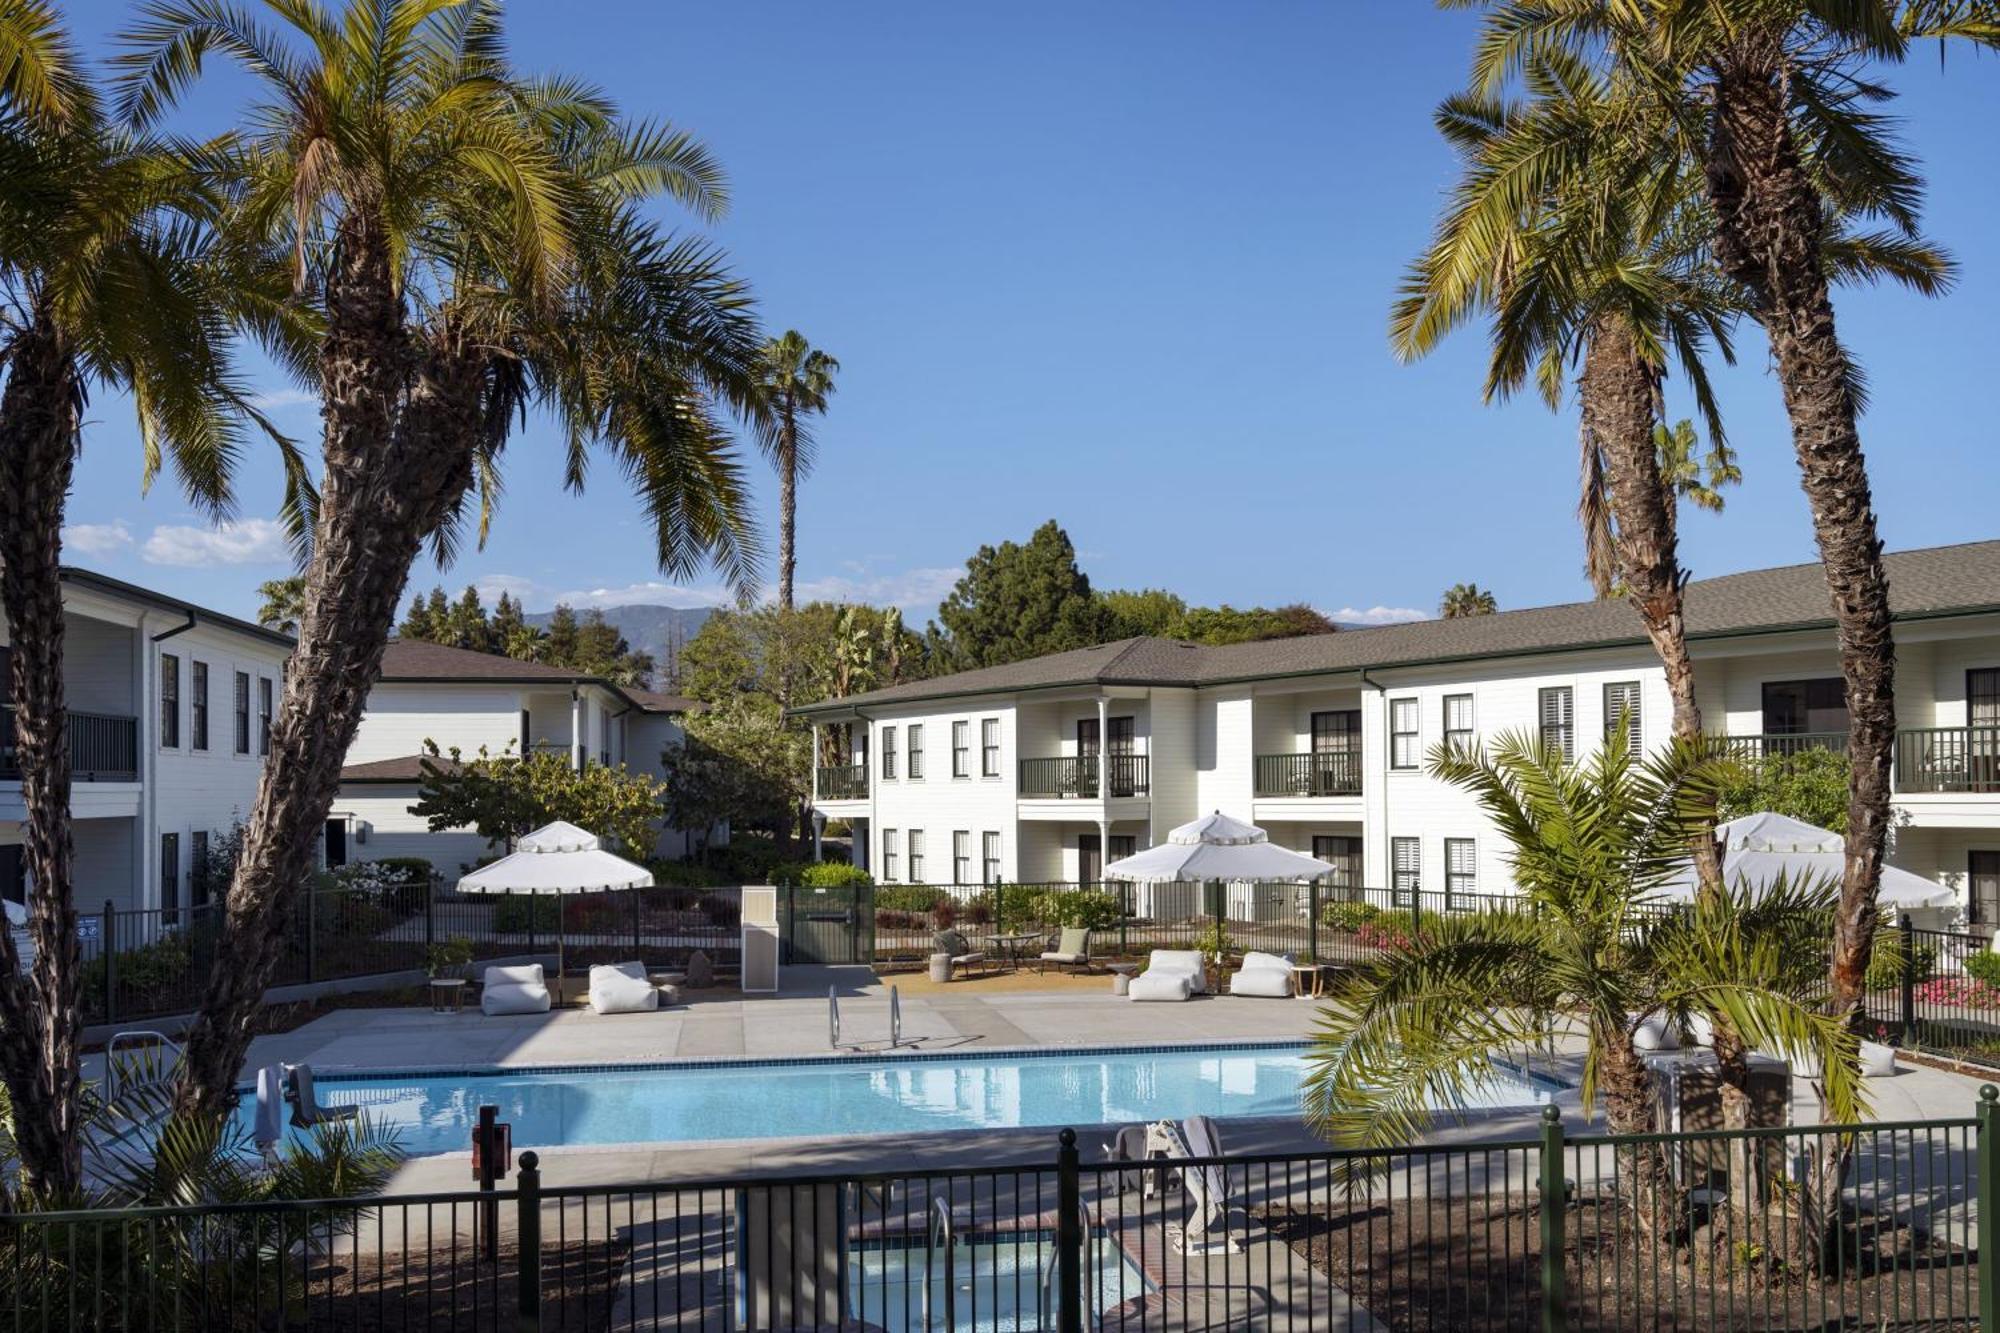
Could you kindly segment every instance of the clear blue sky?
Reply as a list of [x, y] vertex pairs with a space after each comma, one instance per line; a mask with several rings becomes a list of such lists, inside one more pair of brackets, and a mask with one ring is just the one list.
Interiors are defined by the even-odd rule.
[[[797, 327], [844, 363], [816, 474], [802, 487], [800, 579], [806, 591], [904, 603], [921, 622], [973, 548], [1061, 520], [1099, 587], [1166, 586], [1197, 602], [1308, 602], [1330, 612], [1433, 608], [1445, 585], [1473, 579], [1511, 608], [1585, 596], [1573, 518], [1574, 413], [1479, 402], [1479, 336], [1468, 332], [1424, 365], [1400, 367], [1386, 350], [1386, 312], [1402, 268], [1423, 244], [1452, 167], [1428, 114], [1463, 76], [1474, 18], [1409, 0], [1378, 4], [661, 4], [634, 0], [517, 0], [510, 25], [522, 67], [593, 77], [635, 114], [668, 118], [702, 136], [730, 172], [735, 205], [714, 234], [757, 290], [769, 328]], [[2000, 121], [2000, 65], [1959, 51], [1941, 68], [1929, 51], [1890, 76], [1932, 181], [1927, 225], [1964, 266], [1958, 290], [1937, 303], [1888, 289], [1840, 296], [1841, 329], [1874, 385], [1865, 436], [1884, 536], [1894, 549], [2000, 536], [1992, 389], [2000, 256], [1992, 248], [2000, 199], [1990, 128]], [[167, 484], [142, 501], [128, 405], [98, 398], [73, 501], [71, 560], [240, 613], [253, 608], [255, 583], [288, 571], [266, 531], [278, 481], [267, 457], [245, 468], [243, 528], [210, 534]], [[562, 493], [553, 437], [538, 424], [510, 448], [506, 500], [488, 550], [466, 556], [442, 581], [526, 590], [531, 609], [576, 592], [689, 605], [716, 590], [658, 586], [642, 521], [607, 467], [581, 500]], [[1809, 520], [1761, 336], [1747, 329], [1723, 389], [1746, 477], [1724, 516], [1688, 515], [1684, 557], [1699, 575], [1813, 558]], [[206, 131], [228, 123], [244, 84], [231, 76], [207, 83], [183, 123]], [[128, 6], [94, 0], [70, 6], [85, 42], [102, 51]], [[316, 409], [272, 376], [272, 402], [294, 433], [313, 433]], [[753, 457], [761, 520], [774, 524], [769, 470]]]

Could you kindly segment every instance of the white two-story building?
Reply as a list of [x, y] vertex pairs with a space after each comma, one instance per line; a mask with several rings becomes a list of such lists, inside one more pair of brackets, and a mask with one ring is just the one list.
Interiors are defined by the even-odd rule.
[[[64, 569], [65, 677], [73, 783], [71, 800], [77, 906], [89, 914], [108, 902], [118, 909], [162, 909], [169, 915], [222, 892], [201, 874], [209, 844], [249, 814], [260, 779], [291, 637], [186, 602], [86, 571]], [[0, 897], [24, 902], [27, 884], [21, 847], [23, 810], [11, 710], [0, 706]], [[0, 681], [6, 678], [6, 629], [0, 623]]]
[[[449, 877], [493, 850], [472, 830], [431, 832], [425, 819], [410, 812], [417, 798], [426, 741], [471, 759], [483, 748], [493, 756], [551, 749], [567, 755], [578, 769], [589, 763], [620, 764], [657, 778], [663, 776], [662, 753], [685, 740], [680, 721], [695, 705], [682, 697], [633, 688], [566, 669], [420, 641], [392, 640], [341, 774], [341, 787], [326, 830], [327, 862], [420, 855]], [[663, 827], [654, 853], [673, 858], [688, 850], [687, 834]], [[727, 838], [720, 829], [710, 842]]]
[[[1615, 718], [1625, 717], [1646, 750], [1667, 740], [1671, 712], [1662, 670], [1627, 603], [1600, 601], [1221, 647], [1141, 638], [816, 703], [798, 710], [845, 760], [816, 770], [815, 809], [852, 826], [857, 857], [884, 882], [1093, 882], [1105, 862], [1150, 845], [1173, 827], [1212, 809], [1265, 826], [1274, 840], [1341, 866], [1337, 883], [1429, 891], [1511, 892], [1500, 844], [1471, 797], [1423, 772], [1432, 745], [1527, 728], [1576, 755], [1592, 749]], [[1989, 927], [2000, 920], [2000, 541], [1891, 554], [1888, 558], [1899, 665], [1893, 863], [1958, 889], [1969, 921]], [[1752, 753], [1844, 744], [1847, 719], [1824, 578], [1817, 564], [1740, 573], [1690, 584], [1686, 616], [1705, 725]]]

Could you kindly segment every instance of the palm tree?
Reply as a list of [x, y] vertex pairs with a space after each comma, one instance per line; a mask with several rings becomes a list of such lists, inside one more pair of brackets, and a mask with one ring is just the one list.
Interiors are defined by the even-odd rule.
[[257, 616], [259, 624], [286, 633], [294, 633], [303, 615], [305, 580], [301, 574], [278, 579], [268, 580], [259, 585], [258, 592], [262, 600]]
[[1456, 583], [1446, 590], [1441, 599], [1439, 610], [1443, 618], [1451, 619], [1494, 614], [1497, 610], [1497, 601], [1492, 593], [1470, 583]]
[[1699, 176], [1711, 219], [1711, 242], [1717, 267], [1747, 294], [1747, 307], [1769, 338], [1834, 610], [1849, 714], [1850, 787], [1845, 872], [1829, 970], [1831, 1007], [1851, 1015], [1860, 1005], [1876, 923], [1876, 899], [1888, 820], [1894, 729], [1894, 654], [1887, 583], [1858, 428], [1861, 377], [1840, 343], [1830, 290], [1843, 265], [1829, 245], [1829, 219], [1847, 216], [1881, 219], [1889, 229], [1866, 238], [1876, 253], [1893, 256], [1924, 249], [1915, 238], [1922, 180], [1875, 106], [1892, 94], [1866, 76], [1863, 62], [1899, 62], [1917, 38], [1958, 38], [2000, 47], [2000, 22], [1988, 7], [1941, 0], [1640, 0], [1549, 0], [1491, 7], [1475, 60], [1474, 84], [1488, 94], [1549, 51], [1609, 69], [1653, 101], [1660, 143]]
[[792, 610], [794, 599], [796, 487], [799, 480], [810, 472], [816, 457], [815, 439], [805, 417], [824, 414], [840, 364], [832, 356], [811, 347], [797, 330], [790, 330], [764, 345], [759, 373], [760, 385], [768, 405], [769, 423], [763, 435], [764, 446], [777, 468], [780, 481], [780, 516], [778, 600], [781, 609]]
[[[1439, 745], [1429, 755], [1429, 772], [1473, 794], [1502, 835], [1522, 903], [1518, 910], [1427, 917], [1419, 930], [1352, 974], [1325, 1005], [1310, 1058], [1305, 1113], [1316, 1131], [1346, 1147], [1405, 1144], [1431, 1127], [1431, 1108], [1457, 1105], [1497, 1076], [1496, 1056], [1547, 1056], [1561, 1036], [1583, 1041], [1582, 1094], [1587, 1111], [1600, 1102], [1612, 1133], [1644, 1133], [1653, 1129], [1651, 1081], [1632, 1039], [1641, 1022], [1664, 1019], [1684, 1030], [1698, 1016], [1727, 1025], [1752, 1045], [1820, 1058], [1830, 1103], [1844, 1123], [1864, 1106], [1853, 1035], [1843, 1021], [1815, 1007], [1813, 945], [1823, 938], [1833, 898], [1831, 886], [1776, 886], [1754, 897], [1746, 889], [1699, 895], [1693, 910], [1660, 914], [1653, 905], [1660, 888], [1689, 864], [1690, 832], [1711, 807], [1727, 768], [1697, 747], [1675, 744], [1640, 764], [1622, 729], [1613, 729], [1596, 755], [1572, 764], [1525, 732], [1501, 735], [1485, 754]], [[1660, 1200], [1657, 1162], [1641, 1153], [1633, 1163], [1648, 1207]]]
[[[80, 1184], [79, 955], [73, 897], [60, 533], [84, 416], [94, 388], [127, 391], [137, 407], [148, 483], [168, 457], [193, 504], [212, 517], [228, 513], [231, 475], [252, 411], [230, 362], [233, 334], [247, 324], [276, 341], [287, 328], [259, 256], [219, 246], [211, 225], [220, 201], [196, 168], [203, 146], [175, 146], [120, 132], [110, 122], [54, 7], [40, 0], [0, 0], [0, 231], [0, 534], [0, 597], [12, 642], [10, 692], [20, 761], [36, 962], [25, 981], [10, 937], [0, 936], [0, 1076], [18, 1114], [22, 1167], [30, 1187], [71, 1194]], [[288, 476], [304, 491], [297, 455], [287, 454]]]
[[755, 577], [738, 463], [712, 404], [749, 408], [757, 343], [746, 294], [705, 244], [665, 233], [636, 213], [644, 199], [663, 192], [711, 218], [726, 202], [718, 170], [698, 143], [666, 127], [624, 124], [604, 94], [571, 80], [523, 80], [507, 62], [498, 5], [490, 0], [348, 0], [337, 12], [271, 0], [272, 25], [219, 0], [166, 0], [147, 6], [122, 55], [121, 108], [136, 125], [151, 124], [218, 53], [245, 67], [264, 99], [246, 117], [255, 128], [225, 159], [238, 200], [230, 226], [291, 250], [300, 299], [323, 312], [327, 329], [314, 368], [321, 387], [323, 488], [306, 569], [305, 609], [260, 793], [249, 820], [203, 1005], [185, 1045], [177, 1113], [211, 1112], [228, 1101], [256, 1007], [279, 954], [288, 906], [312, 866], [313, 832], [324, 820], [413, 562], [426, 541], [443, 562], [454, 552], [475, 491], [482, 537], [500, 488], [500, 458], [514, 424], [530, 405], [553, 412], [568, 440], [567, 482], [580, 489], [592, 445], [604, 447], [634, 484], [653, 517], [661, 568], [682, 577], [711, 561], [741, 587]]

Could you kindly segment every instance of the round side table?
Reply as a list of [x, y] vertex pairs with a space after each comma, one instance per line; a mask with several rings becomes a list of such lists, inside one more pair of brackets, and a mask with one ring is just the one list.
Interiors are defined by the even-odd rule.
[[460, 1013], [467, 984], [463, 979], [432, 978], [428, 983], [432, 1011], [437, 1014]]
[[1106, 965], [1106, 969], [1112, 976], [1112, 992], [1114, 996], [1128, 996], [1131, 980], [1140, 972], [1140, 965], [1132, 963], [1111, 963]]

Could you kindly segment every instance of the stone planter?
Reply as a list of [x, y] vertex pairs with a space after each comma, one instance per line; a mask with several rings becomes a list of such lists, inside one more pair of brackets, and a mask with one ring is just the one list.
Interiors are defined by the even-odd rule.
[[929, 955], [928, 966], [928, 975], [931, 982], [940, 984], [949, 983], [952, 978], [952, 958], [951, 954], [937, 953]]

